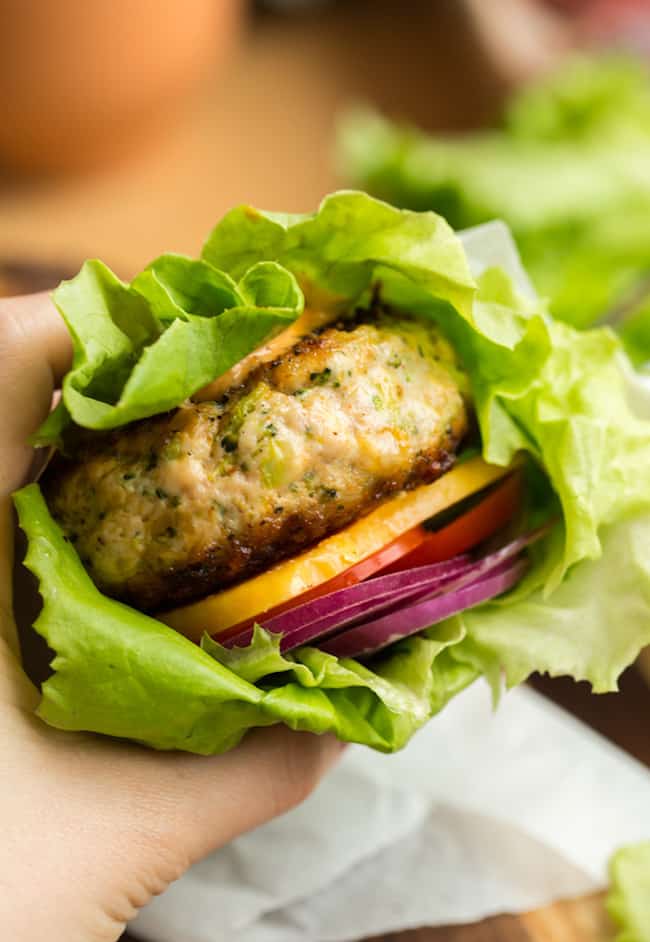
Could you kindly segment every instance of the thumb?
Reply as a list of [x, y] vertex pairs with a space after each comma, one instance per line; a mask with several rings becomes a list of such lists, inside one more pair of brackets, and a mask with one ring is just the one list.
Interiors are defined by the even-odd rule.
[[167, 808], [172, 826], [154, 830], [153, 837], [182, 850], [190, 861], [196, 860], [240, 834], [291, 809], [309, 796], [326, 772], [336, 763], [345, 745], [331, 735], [319, 736], [307, 733], [296, 733], [280, 725], [270, 729], [259, 729], [250, 733], [239, 747], [225, 755], [208, 759], [194, 756], [174, 756], [160, 782], [158, 798]]

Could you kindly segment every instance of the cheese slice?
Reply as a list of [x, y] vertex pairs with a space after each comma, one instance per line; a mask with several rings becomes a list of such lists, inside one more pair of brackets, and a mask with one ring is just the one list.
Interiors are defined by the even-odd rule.
[[509, 473], [512, 468], [488, 465], [479, 456], [455, 467], [431, 484], [397, 494], [363, 517], [299, 555], [283, 561], [255, 577], [196, 602], [157, 616], [161, 620], [198, 643], [204, 633], [214, 635], [276, 607], [327, 581], [376, 552], [409, 530], [436, 514], [484, 488]]

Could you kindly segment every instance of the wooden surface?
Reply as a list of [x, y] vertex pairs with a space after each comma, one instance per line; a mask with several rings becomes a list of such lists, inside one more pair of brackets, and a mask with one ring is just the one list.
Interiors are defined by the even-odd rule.
[[519, 916], [505, 915], [486, 920], [480, 924], [437, 928], [424, 928], [376, 937], [366, 942], [605, 942], [612, 939], [612, 927], [604, 911], [601, 894], [581, 900], [564, 902], [540, 911]]
[[[22, 288], [45, 285], [15, 263], [37, 261], [73, 271], [86, 256], [100, 256], [126, 278], [163, 250], [195, 253], [217, 218], [230, 206], [246, 201], [268, 208], [295, 211], [311, 209], [322, 195], [340, 183], [331, 159], [332, 130], [338, 110], [352, 99], [368, 99], [430, 127], [461, 129], [483, 120], [496, 112], [505, 82], [490, 68], [465, 17], [464, 6], [454, 0], [410, 0], [408, 19], [395, 15], [396, 5], [386, 0], [359, 0], [296, 17], [261, 17], [249, 30], [244, 43], [223, 76], [189, 102], [184, 116], [129, 162], [86, 178], [33, 181], [0, 178], [0, 261], [9, 260], [7, 284]], [[499, 917], [474, 926], [417, 930], [383, 937], [382, 942], [599, 942], [611, 937], [600, 897], [558, 904], [532, 915]], [[650, 750], [638, 718], [649, 715], [650, 694], [637, 675], [629, 673], [622, 696], [595, 698], [575, 684], [539, 682], [542, 689], [650, 765]]]

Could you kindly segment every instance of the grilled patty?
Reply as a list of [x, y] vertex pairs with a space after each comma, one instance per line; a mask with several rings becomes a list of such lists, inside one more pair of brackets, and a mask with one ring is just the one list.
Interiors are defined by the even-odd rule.
[[466, 380], [449, 345], [432, 326], [404, 317], [381, 315], [372, 322], [332, 327], [305, 337], [279, 359], [256, 368], [238, 387], [229, 389], [218, 402], [187, 403], [172, 412], [132, 424], [111, 433], [87, 435], [73, 458], [58, 458], [51, 467], [43, 486], [50, 509], [100, 589], [141, 609], [154, 611], [187, 602], [246, 578], [347, 525], [395, 491], [432, 481], [450, 467], [457, 447], [467, 429]]

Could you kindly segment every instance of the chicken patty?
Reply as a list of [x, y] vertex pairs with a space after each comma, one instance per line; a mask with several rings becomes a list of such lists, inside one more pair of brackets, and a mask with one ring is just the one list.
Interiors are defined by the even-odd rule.
[[409, 317], [383, 314], [369, 322], [341, 324], [306, 336], [279, 359], [256, 368], [238, 387], [229, 389], [218, 402], [188, 402], [173, 411], [106, 433], [87, 434], [73, 458], [57, 458], [42, 484], [50, 508], [100, 590], [144, 610], [163, 609], [195, 599], [249, 577], [347, 525], [395, 491], [431, 481], [448, 469], [467, 427], [467, 381], [449, 344], [434, 327]]

